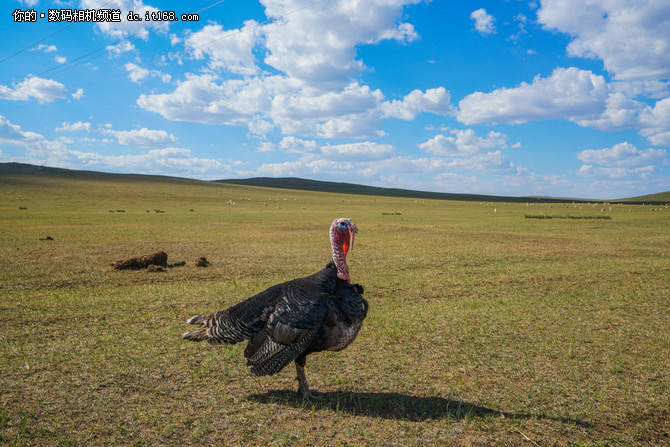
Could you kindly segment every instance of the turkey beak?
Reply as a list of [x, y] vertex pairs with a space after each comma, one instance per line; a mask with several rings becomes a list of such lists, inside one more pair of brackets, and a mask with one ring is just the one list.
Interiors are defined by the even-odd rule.
[[348, 238], [345, 238], [345, 239], [343, 243], [343, 248], [344, 256], [346, 257], [349, 250], [353, 248], [355, 235], [357, 232], [357, 228], [352, 222], [349, 226], [348, 231]]

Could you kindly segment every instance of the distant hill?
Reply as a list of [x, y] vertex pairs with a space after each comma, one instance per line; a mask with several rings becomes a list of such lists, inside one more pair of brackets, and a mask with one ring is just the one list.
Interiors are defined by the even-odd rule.
[[[322, 181], [291, 177], [281, 178], [260, 177], [244, 179], [228, 179], [209, 182], [185, 178], [155, 175], [131, 174], [116, 174], [93, 171], [74, 170], [19, 163], [0, 163], [0, 176], [7, 175], [15, 175], [49, 177], [58, 177], [74, 179], [83, 179], [113, 181], [138, 181], [187, 183], [191, 182], [208, 183], [223, 183], [273, 188], [289, 189], [336, 193], [429, 199], [465, 201], [504, 202], [516, 202], [555, 203], [596, 201], [584, 199], [541, 197], [528, 196], [523, 197], [446, 193], [368, 186], [351, 183]], [[663, 204], [670, 203], [670, 191], [660, 193], [624, 199], [606, 200], [610, 202], [623, 202], [631, 204]]]
[[151, 181], [188, 182], [201, 182], [203, 181], [177, 177], [155, 175], [133, 174], [123, 174], [107, 173], [95, 171], [77, 170], [34, 165], [21, 163], [0, 163], [0, 176], [7, 175], [15, 175], [45, 177], [54, 177], [59, 178], [112, 181], [116, 180], [129, 181]]
[[255, 177], [256, 178], [218, 180], [214, 182], [253, 186], [289, 189], [352, 194], [433, 199], [463, 201], [510, 202], [529, 202], [554, 203], [570, 201], [585, 201], [587, 200], [543, 197], [520, 197], [467, 194], [444, 193], [369, 186], [350, 183], [321, 181], [290, 177], [283, 178]]
[[613, 200], [610, 202], [623, 202], [631, 204], [665, 204], [670, 203], [670, 191], [660, 193], [647, 195], [623, 199]]

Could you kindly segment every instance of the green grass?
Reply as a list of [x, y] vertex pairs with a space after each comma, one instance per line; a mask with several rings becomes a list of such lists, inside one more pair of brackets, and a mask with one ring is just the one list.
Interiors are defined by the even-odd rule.
[[[492, 204], [272, 189], [161, 178], [85, 174], [71, 175], [0, 174], [0, 445], [408, 445], [666, 445], [670, 437], [670, 333], [670, 210], [650, 212], [649, 206], [612, 204], [611, 220], [595, 220], [603, 205], [499, 203]], [[306, 404], [297, 395], [293, 367], [273, 377], [251, 377], [243, 358], [243, 345], [219, 348], [181, 341], [186, 319], [198, 313], [221, 309], [278, 282], [314, 272], [329, 260], [328, 226], [335, 217], [351, 217], [360, 229], [349, 257], [352, 279], [364, 285], [371, 310], [358, 339], [343, 352], [314, 354], [307, 359], [309, 385], [330, 397], [326, 403]], [[119, 259], [160, 250], [167, 251], [169, 264], [184, 260], [187, 265], [160, 272], [114, 271], [110, 264]], [[526, 219], [532, 207], [532, 214], [585, 216], [581, 219]], [[212, 266], [198, 269], [193, 263], [204, 255]]]
[[607, 220], [612, 219], [612, 215], [559, 215], [537, 214], [526, 214], [524, 217], [527, 219], [596, 219]]

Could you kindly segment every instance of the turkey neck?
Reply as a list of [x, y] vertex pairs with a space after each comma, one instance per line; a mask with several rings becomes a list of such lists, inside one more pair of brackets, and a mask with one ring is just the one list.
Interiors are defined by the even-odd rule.
[[346, 260], [346, 256], [343, 250], [341, 238], [345, 236], [338, 234], [336, 230], [331, 231], [331, 241], [333, 252], [333, 260], [336, 267], [338, 271], [337, 277], [350, 283], [349, 269]]

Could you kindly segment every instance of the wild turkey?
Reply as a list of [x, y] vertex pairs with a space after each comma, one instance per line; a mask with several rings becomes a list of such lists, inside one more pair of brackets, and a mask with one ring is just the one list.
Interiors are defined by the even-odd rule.
[[369, 304], [363, 297], [363, 287], [357, 284], [351, 284], [346, 257], [354, 242], [357, 227], [349, 218], [338, 218], [330, 226], [330, 236], [334, 260], [312, 275], [278, 284], [231, 307], [211, 314], [195, 316], [188, 320], [189, 324], [200, 325], [199, 329], [183, 334], [184, 339], [194, 341], [207, 341], [211, 344], [233, 344], [249, 339], [244, 354], [251, 372], [256, 375], [272, 375], [280, 371], [291, 362], [295, 361], [299, 385], [298, 390], [307, 400], [322, 399], [309, 389], [304, 371], [306, 356], [314, 352], [343, 350], [355, 339], [367, 314]]

